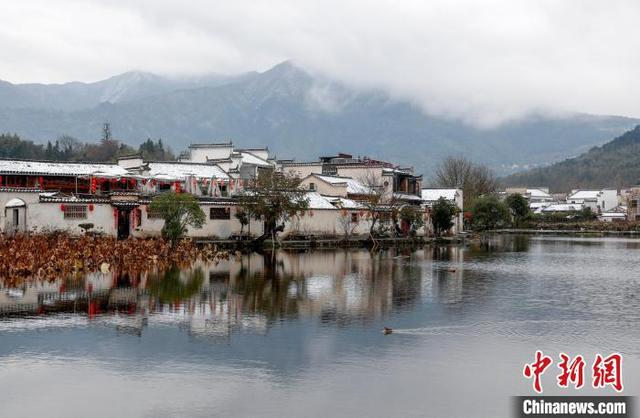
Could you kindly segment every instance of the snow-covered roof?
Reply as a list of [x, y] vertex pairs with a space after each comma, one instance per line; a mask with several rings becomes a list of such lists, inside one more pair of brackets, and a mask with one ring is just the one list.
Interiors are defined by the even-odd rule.
[[305, 194], [305, 198], [307, 198], [309, 203], [309, 209], [336, 209], [331, 203], [328, 198], [325, 197], [316, 192], [309, 192]]
[[213, 164], [197, 163], [154, 162], [148, 163], [149, 171], [149, 176], [157, 179], [176, 180], [183, 180], [189, 177], [204, 178], [229, 179], [228, 174], [217, 165]]
[[327, 176], [325, 175], [313, 174], [318, 178], [324, 181], [333, 185], [346, 184], [347, 193], [352, 194], [369, 194], [370, 192], [369, 188], [368, 188], [360, 182], [350, 177], [332, 176]]
[[550, 199], [552, 198], [551, 195], [543, 190], [537, 188], [533, 188], [531, 189], [526, 189], [527, 194], [532, 198], [543, 199], [543, 198]]
[[603, 212], [603, 213], [598, 216], [600, 217], [605, 218], [626, 218], [626, 213], [622, 212]]
[[540, 208], [541, 212], [562, 212], [579, 211], [583, 209], [583, 205], [581, 204], [553, 204], [548, 206], [541, 209]]
[[259, 166], [272, 166], [272, 164], [265, 160], [249, 152], [242, 151], [240, 153], [242, 157], [242, 160], [243, 164], [249, 164]]
[[578, 199], [582, 200], [585, 199], [597, 199], [597, 197], [600, 193], [600, 191], [598, 190], [579, 190], [574, 193], [568, 196], [567, 199], [573, 200]]
[[404, 200], [421, 201], [422, 199], [420, 196], [403, 193], [393, 193], [393, 197], [397, 199]]
[[533, 202], [529, 204], [529, 207], [534, 210], [536, 209], [543, 208], [549, 206], [554, 203], [548, 202]]
[[127, 174], [127, 170], [115, 164], [97, 163], [65, 162], [41, 161], [9, 160], [0, 160], [0, 173], [40, 175], [56, 175], [79, 176], [86, 176], [100, 174], [111, 177], [115, 177], [122, 176]]
[[21, 199], [17, 198], [13, 198], [6, 203], [5, 208], [13, 208], [22, 207], [26, 206], [25, 202]]
[[447, 200], [454, 201], [458, 190], [456, 189], [431, 188], [430, 188], [422, 188], [421, 191], [421, 197], [423, 201], [434, 202], [443, 197]]
[[335, 207], [343, 209], [361, 209], [365, 207], [359, 202], [355, 200], [339, 197], [326, 197]]

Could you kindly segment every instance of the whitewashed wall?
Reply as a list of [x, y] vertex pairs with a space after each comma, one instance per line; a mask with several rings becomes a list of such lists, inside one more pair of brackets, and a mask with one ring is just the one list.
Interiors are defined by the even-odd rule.
[[[306, 235], [343, 236], [345, 230], [341, 222], [344, 216], [342, 210], [336, 209], [313, 209], [315, 210], [305, 212], [304, 216], [299, 215], [293, 218], [286, 223], [281, 238], [285, 238], [289, 235]], [[353, 231], [353, 235], [365, 235], [369, 233], [370, 223], [365, 217], [359, 215], [359, 220]], [[353, 212], [358, 214], [358, 211], [347, 211], [347, 217]]]
[[[94, 209], [92, 211], [87, 208], [87, 219], [64, 219], [64, 213], [60, 208], [61, 203], [35, 203], [37, 204], [27, 205], [27, 229], [33, 231], [39, 232], [54, 231], [63, 231], [73, 234], [80, 234], [84, 231], [77, 225], [89, 223], [95, 224], [92, 231], [114, 236], [116, 235], [116, 230], [115, 219], [113, 213], [113, 207], [109, 204], [93, 204]], [[63, 203], [69, 206], [74, 205], [69, 203]], [[88, 204], [81, 204], [88, 206]]]
[[286, 173], [292, 172], [301, 178], [303, 178], [313, 173], [318, 174], [322, 174], [322, 163], [317, 163], [319, 164], [298, 165], [289, 166], [285, 164], [282, 167], [282, 171]]
[[301, 181], [300, 186], [303, 189], [307, 190], [311, 190], [309, 187], [310, 183], [314, 183], [315, 189], [313, 189], [322, 195], [326, 196], [343, 197], [347, 198], [347, 188], [346, 183], [339, 185], [335, 185], [324, 181], [315, 177], [311, 176], [306, 178]]
[[[234, 234], [239, 234], [241, 230], [241, 225], [235, 216], [237, 209], [236, 207], [229, 207], [230, 213], [230, 219], [226, 220], [216, 219], [210, 219], [210, 205], [200, 205], [205, 214], [205, 223], [202, 229], [195, 229], [189, 226], [187, 235], [191, 237], [204, 238], [219, 238], [224, 239]], [[132, 229], [132, 236], [142, 238], [147, 237], [160, 236], [164, 222], [162, 219], [149, 219], [147, 212], [145, 207], [141, 207], [142, 211], [142, 224], [139, 228]], [[249, 230], [253, 236], [259, 236], [263, 234], [263, 224], [261, 221], [251, 220], [249, 225], [245, 226], [243, 232], [248, 234]]]

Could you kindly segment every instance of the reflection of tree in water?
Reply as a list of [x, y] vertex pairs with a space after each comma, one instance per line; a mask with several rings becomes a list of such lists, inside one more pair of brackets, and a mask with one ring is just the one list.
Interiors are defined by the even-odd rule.
[[199, 293], [204, 282], [204, 275], [202, 269], [199, 268], [189, 273], [186, 281], [181, 280], [181, 271], [177, 266], [173, 266], [161, 274], [150, 277], [147, 283], [147, 289], [151, 295], [157, 297], [159, 301], [165, 303], [187, 299]]
[[298, 301], [300, 293], [290, 294], [289, 289], [292, 283], [296, 286], [300, 285], [291, 274], [285, 273], [282, 264], [277, 262], [272, 252], [264, 252], [263, 257], [264, 267], [262, 273], [251, 273], [245, 268], [241, 269], [235, 279], [232, 291], [241, 296], [244, 308], [250, 313], [261, 313], [268, 319], [277, 319], [285, 317], [296, 317], [298, 313]]
[[394, 309], [405, 309], [414, 305], [421, 293], [422, 285], [422, 268], [411, 262], [411, 257], [413, 253], [412, 249], [407, 247], [396, 251], [398, 255], [395, 259], [389, 258], [389, 255], [384, 256], [387, 262], [379, 265], [383, 266], [386, 264], [388, 268], [379, 270], [375, 272], [377, 277], [385, 276], [390, 279], [392, 299], [391, 302]]

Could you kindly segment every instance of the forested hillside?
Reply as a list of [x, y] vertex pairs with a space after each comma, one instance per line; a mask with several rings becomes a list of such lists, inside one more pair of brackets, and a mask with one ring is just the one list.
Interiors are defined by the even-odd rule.
[[593, 148], [577, 157], [565, 160], [552, 165], [515, 174], [502, 179], [504, 184], [510, 186], [549, 186], [551, 191], [564, 192], [578, 188], [592, 188], [613, 187], [618, 188], [640, 184], [640, 124], [633, 129], [601, 146]]
[[14, 134], [0, 134], [0, 158], [31, 159], [40, 159], [62, 161], [114, 161], [118, 156], [137, 153], [141, 153], [146, 160], [172, 160], [176, 158], [170, 149], [165, 147], [161, 139], [155, 142], [149, 139], [141, 144], [137, 149], [112, 138], [107, 134], [97, 143], [84, 143], [72, 137], [64, 136], [53, 142], [49, 141], [45, 144], [37, 144], [29, 140], [25, 140]]

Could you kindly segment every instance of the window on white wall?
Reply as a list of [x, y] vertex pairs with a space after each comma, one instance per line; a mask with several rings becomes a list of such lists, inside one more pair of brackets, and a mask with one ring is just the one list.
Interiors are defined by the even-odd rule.
[[65, 205], [64, 210], [64, 219], [87, 219], [87, 205]]
[[213, 220], [229, 220], [230, 218], [230, 210], [231, 209], [222, 207], [223, 208], [210, 208], [210, 219]]

